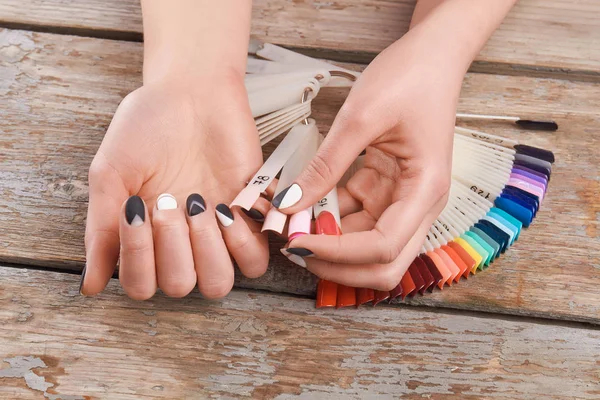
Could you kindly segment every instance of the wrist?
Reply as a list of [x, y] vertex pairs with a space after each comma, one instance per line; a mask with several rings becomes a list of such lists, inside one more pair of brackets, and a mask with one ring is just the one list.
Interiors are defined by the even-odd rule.
[[222, 70], [243, 76], [245, 72], [250, 26], [251, 2], [239, 2], [239, 0], [180, 0], [172, 2], [148, 0], [142, 0], [142, 8], [144, 24], [144, 85], [155, 81], [172, 80], [201, 81], [208, 77], [219, 75]]

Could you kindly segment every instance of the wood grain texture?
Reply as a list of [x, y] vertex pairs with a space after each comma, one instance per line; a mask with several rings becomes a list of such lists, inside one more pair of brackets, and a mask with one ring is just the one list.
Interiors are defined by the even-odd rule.
[[[511, 73], [551, 74], [581, 79], [600, 80], [600, 27], [596, 17], [600, 12], [600, 3], [596, 0], [521, 0], [516, 6], [479, 56], [473, 67], [476, 71]], [[309, 0], [254, 0], [252, 33], [265, 41], [305, 49], [314, 54], [345, 61], [366, 62], [407, 31], [416, 0], [347, 0], [332, 2]], [[141, 40], [142, 23], [138, 0], [38, 0], [34, 1], [2, 0], [0, 4], [0, 24], [10, 27], [28, 27], [94, 36]]]
[[594, 399], [600, 395], [600, 331], [574, 326], [555, 326], [516, 319], [490, 319], [467, 315], [436, 313], [423, 310], [385, 308], [359, 311], [314, 311], [311, 300], [238, 290], [222, 301], [208, 302], [195, 295], [182, 301], [160, 296], [143, 303], [129, 300], [114, 281], [99, 298], [83, 298], [77, 294], [77, 277], [67, 274], [0, 267], [0, 397], [26, 399], [95, 399], [184, 398], [337, 399], [341, 398], [384, 399], [419, 399], [424, 397], [438, 399], [563, 399], [567, 398]]
[[[0, 112], [0, 261], [78, 270], [84, 263], [83, 235], [87, 198], [87, 170], [120, 99], [141, 83], [141, 44], [136, 43], [7, 30], [0, 32], [0, 93], [3, 103]], [[459, 109], [467, 112], [517, 114], [534, 117], [554, 117], [562, 127], [557, 133], [528, 133], [503, 124], [472, 125], [493, 133], [520, 138], [523, 142], [556, 151], [557, 160], [547, 199], [533, 226], [523, 234], [519, 242], [487, 271], [456, 287], [413, 300], [417, 304], [595, 322], [600, 322], [600, 226], [599, 136], [600, 84], [511, 76], [469, 74], [465, 80]], [[273, 246], [272, 264], [266, 275], [256, 281], [237, 277], [237, 286], [310, 295], [314, 294], [314, 277], [289, 263]], [[325, 133], [346, 94], [342, 89], [322, 91], [315, 103], [315, 117]]]

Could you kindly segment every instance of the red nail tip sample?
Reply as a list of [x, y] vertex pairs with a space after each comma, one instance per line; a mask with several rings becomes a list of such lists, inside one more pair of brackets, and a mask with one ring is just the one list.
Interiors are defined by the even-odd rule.
[[419, 292], [422, 296], [426, 290], [432, 289], [436, 281], [436, 280], [425, 263], [422, 258], [418, 257], [414, 259], [414, 263], [424, 281], [424, 286]]
[[341, 235], [342, 233], [333, 214], [327, 211], [322, 211], [319, 215], [316, 220], [315, 226], [315, 230], [317, 234], [333, 235]]
[[363, 305], [368, 303], [374, 301], [375, 297], [373, 289], [361, 288], [360, 288], [356, 290], [357, 304], [357, 306]]
[[417, 294], [415, 293], [420, 293], [423, 289], [425, 284], [423, 279], [416, 265], [415, 261], [413, 261], [413, 263], [409, 266], [409, 270], [408, 270], [413, 281], [415, 285], [416, 286], [414, 291], [409, 295], [413, 296]]
[[400, 282], [398, 284], [394, 289], [390, 291], [390, 301], [396, 299], [396, 298], [401, 296], [403, 292], [403, 288]]
[[323, 280], [319, 280], [317, 288], [316, 308], [329, 307], [335, 307], [337, 304], [337, 284], [329, 281]]
[[356, 289], [355, 288], [342, 285], [338, 285], [337, 290], [337, 301], [336, 308], [346, 307], [351, 306], [355, 306], [357, 303]]
[[389, 298], [390, 296], [390, 292], [384, 291], [379, 291], [375, 290], [375, 298], [373, 304], [373, 306], [375, 306], [381, 302]]

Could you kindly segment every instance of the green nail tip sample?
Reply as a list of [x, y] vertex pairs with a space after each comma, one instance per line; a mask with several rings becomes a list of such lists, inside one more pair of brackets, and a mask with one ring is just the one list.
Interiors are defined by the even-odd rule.
[[465, 235], [469, 236], [479, 244], [486, 252], [488, 257], [487, 257], [485, 262], [484, 263], [484, 268], [488, 266], [492, 261], [494, 257], [494, 248], [493, 248], [486, 242], [476, 234], [470, 231], [466, 231]]
[[491, 259], [491, 255], [475, 240], [470, 236], [465, 234], [464, 234], [460, 236], [464, 240], [483, 258], [483, 259], [482, 263], [478, 266], [479, 271], [484, 269], [486, 264], [490, 265], [488, 260]]
[[488, 235], [480, 229], [476, 227], [472, 227], [470, 230], [477, 235], [486, 242], [489, 246], [493, 248], [493, 252], [492, 263], [500, 254], [500, 245], [495, 241]]

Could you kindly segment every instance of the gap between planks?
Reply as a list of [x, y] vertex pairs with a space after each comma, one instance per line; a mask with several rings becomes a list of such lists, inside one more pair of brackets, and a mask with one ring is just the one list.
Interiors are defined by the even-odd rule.
[[[600, 82], [600, 71], [564, 68], [556, 68], [507, 62], [493, 62], [474, 60], [468, 72], [501, 75], [559, 79], [577, 82]], [[143, 43], [143, 33], [132, 31], [58, 26], [33, 24], [0, 20], [0, 28], [46, 33], [92, 38]], [[351, 63], [367, 65], [377, 56], [377, 52], [339, 50], [330, 48], [314, 48], [295, 46], [281, 46], [294, 51], [315, 58], [326, 59], [333, 62]]]
[[[550, 318], [544, 314], [536, 315], [529, 313], [524, 315], [500, 313], [492, 311], [474, 310], [468, 310], [441, 305], [434, 307], [422, 305], [415, 305], [408, 302], [394, 302], [390, 303], [380, 303], [377, 308], [397, 309], [408, 308], [426, 313], [470, 317], [515, 322], [523, 322], [541, 325], [555, 326], [578, 329], [584, 329], [596, 331], [600, 331], [600, 324], [593, 320], [587, 321], [567, 320]], [[0, 267], [0, 277], [4, 268], [32, 271], [51, 274], [59, 273], [78, 277], [73, 284], [75, 288], [81, 275], [79, 271], [63, 269], [1, 262]], [[231, 291], [238, 293], [251, 293], [269, 295], [275, 295], [287, 299], [315, 300], [313, 296], [256, 288], [235, 286]], [[359, 307], [356, 311], [358, 313], [362, 310], [368, 310], [376, 307], [368, 305]], [[186, 297], [191, 298], [200, 296], [195, 289]], [[159, 290], [153, 297], [154, 301], [157, 297], [166, 297]], [[118, 281], [118, 271], [114, 272], [112, 279]], [[315, 308], [314, 313], [325, 313], [327, 309], [320, 310]], [[120, 288], [122, 296], [126, 296]], [[347, 309], [355, 307], [347, 307]]]

